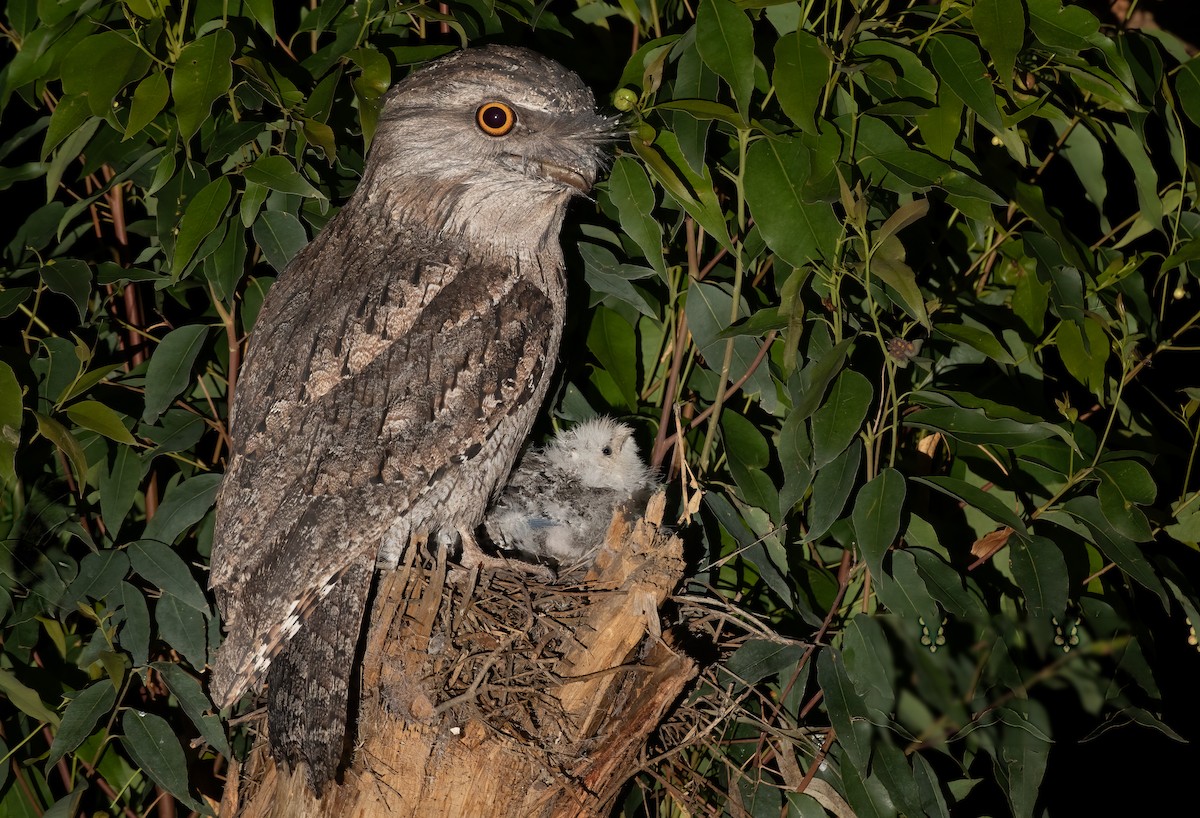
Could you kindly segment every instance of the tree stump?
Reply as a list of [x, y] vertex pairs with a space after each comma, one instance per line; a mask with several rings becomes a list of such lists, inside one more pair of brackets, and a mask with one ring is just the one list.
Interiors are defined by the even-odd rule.
[[221, 811], [222, 816], [409, 818], [493, 816], [606, 816], [636, 767], [642, 746], [697, 670], [693, 661], [674, 650], [660, 630], [658, 608], [683, 577], [682, 542], [661, 527], [665, 497], [653, 497], [644, 519], [631, 523], [618, 511], [595, 563], [581, 579], [566, 575], [553, 585], [530, 582], [525, 574], [504, 570], [449, 577], [446, 564], [406, 565], [381, 577], [364, 652], [355, 753], [345, 775], [318, 800], [306, 786], [304, 772], [277, 767], [261, 741], [239, 773], [231, 771]]

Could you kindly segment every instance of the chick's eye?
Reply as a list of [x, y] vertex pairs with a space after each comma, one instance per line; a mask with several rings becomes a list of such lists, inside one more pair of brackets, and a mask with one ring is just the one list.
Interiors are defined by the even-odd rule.
[[605, 456], [612, 456], [612, 450], [610, 446], [604, 446], [602, 449], [602, 454]]
[[496, 137], [503, 136], [510, 132], [515, 125], [516, 115], [510, 106], [502, 102], [495, 101], [484, 104], [477, 109], [476, 118], [477, 125], [486, 134]]

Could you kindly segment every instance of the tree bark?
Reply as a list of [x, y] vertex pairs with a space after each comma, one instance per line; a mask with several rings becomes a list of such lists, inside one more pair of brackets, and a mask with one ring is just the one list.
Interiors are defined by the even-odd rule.
[[675, 650], [661, 632], [658, 609], [683, 576], [681, 541], [661, 527], [664, 498], [653, 497], [644, 519], [631, 524], [618, 512], [596, 561], [581, 581], [541, 585], [507, 569], [475, 576], [443, 564], [405, 566], [381, 578], [364, 651], [355, 754], [342, 779], [318, 799], [306, 786], [303, 770], [289, 771], [276, 765], [260, 743], [239, 772], [231, 772], [221, 810], [223, 816], [314, 818], [321, 816], [411, 818], [491, 816], [606, 816], [637, 767], [640, 750], [696, 671], [694, 662]]

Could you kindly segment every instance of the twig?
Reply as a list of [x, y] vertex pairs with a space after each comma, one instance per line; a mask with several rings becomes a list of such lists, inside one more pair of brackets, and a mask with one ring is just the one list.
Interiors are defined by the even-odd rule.
[[[740, 389], [754, 373], [765, 357], [778, 332], [777, 330], [771, 330], [765, 337], [757, 355], [750, 365], [745, 373], [726, 390], [727, 397]], [[692, 419], [685, 431], [690, 431], [698, 426], [711, 415], [716, 405], [707, 408]], [[665, 457], [665, 453], [679, 441], [680, 433], [676, 433], [665, 442], [660, 459]]]

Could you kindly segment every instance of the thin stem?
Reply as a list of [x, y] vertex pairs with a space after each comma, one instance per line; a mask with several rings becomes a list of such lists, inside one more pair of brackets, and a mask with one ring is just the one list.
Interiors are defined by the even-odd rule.
[[[735, 180], [737, 199], [737, 213], [739, 229], [739, 237], [734, 245], [735, 259], [735, 271], [729, 322], [730, 326], [737, 320], [741, 303], [741, 292], [744, 270], [743, 247], [741, 236], [745, 234], [746, 224], [744, 179], [749, 136], [749, 130], [743, 129], [738, 131], [739, 157], [738, 175]], [[706, 470], [708, 464], [720, 418], [720, 412], [727, 394], [726, 387], [732, 362], [735, 338], [731, 337], [727, 340], [715, 399], [712, 406], [712, 415], [698, 461], [698, 471], [702, 473]]]

